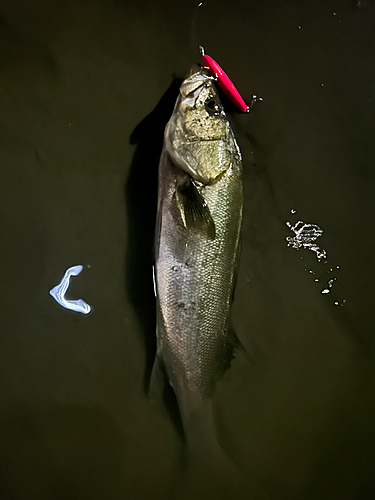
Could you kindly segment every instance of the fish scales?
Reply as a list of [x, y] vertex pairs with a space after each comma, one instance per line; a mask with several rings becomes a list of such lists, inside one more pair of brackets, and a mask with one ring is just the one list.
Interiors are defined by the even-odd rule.
[[161, 367], [175, 392], [183, 423], [188, 414], [213, 395], [216, 382], [227, 364], [230, 345], [227, 329], [234, 284], [242, 219], [243, 196], [241, 155], [232, 130], [226, 117], [213, 82], [204, 69], [199, 69], [192, 72], [182, 84], [173, 114], [166, 128], [164, 145], [159, 167], [159, 181], [155, 271], [157, 303], [157, 355], [152, 378], [157, 378], [157, 372]]

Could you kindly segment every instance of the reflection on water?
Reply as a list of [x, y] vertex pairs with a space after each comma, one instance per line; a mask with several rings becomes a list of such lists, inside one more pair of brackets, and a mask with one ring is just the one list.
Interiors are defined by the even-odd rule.
[[[306, 223], [301, 220], [293, 224], [287, 220], [286, 225], [294, 232], [295, 236], [286, 236], [287, 246], [299, 250], [302, 248], [312, 251], [316, 256], [318, 263], [321, 263], [324, 258], [324, 265], [328, 265], [327, 255], [327, 251], [319, 246], [316, 242], [317, 239], [323, 235], [323, 229], [316, 224]], [[325, 295], [330, 293], [334, 284], [337, 280], [337, 276], [331, 274], [340, 270], [340, 265], [336, 265], [326, 270], [325, 273], [330, 275], [326, 287], [321, 290], [321, 294]], [[314, 269], [310, 269], [306, 263], [303, 270], [314, 276], [314, 282], [318, 283], [326, 280], [318, 277], [317, 273]], [[335, 299], [334, 304], [336, 306], [342, 306], [347, 302], [346, 298], [339, 301]], [[289, 211], [293, 214], [297, 212], [294, 208]]]
[[314, 252], [319, 262], [327, 257], [327, 254], [325, 250], [320, 248], [314, 241], [323, 234], [323, 230], [319, 226], [315, 224], [305, 223], [300, 220], [296, 224], [292, 225], [290, 222], [286, 222], [286, 225], [295, 233], [294, 237], [287, 236], [286, 240], [289, 246], [297, 250], [301, 248], [308, 249]]
[[50, 295], [62, 306], [67, 309], [84, 314], [88, 314], [91, 310], [91, 306], [81, 299], [75, 300], [65, 298], [65, 295], [68, 289], [70, 282], [71, 277], [79, 275], [83, 269], [83, 265], [76, 265], [68, 268], [63, 277], [60, 283], [50, 290]]

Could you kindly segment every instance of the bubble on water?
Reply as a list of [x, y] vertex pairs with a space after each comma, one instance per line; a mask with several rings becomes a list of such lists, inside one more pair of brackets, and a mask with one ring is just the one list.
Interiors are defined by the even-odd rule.
[[293, 225], [289, 222], [286, 222], [286, 225], [294, 232], [295, 236], [286, 236], [287, 245], [297, 250], [301, 248], [307, 249], [313, 251], [316, 255], [318, 261], [327, 258], [327, 252], [314, 242], [323, 234], [323, 230], [319, 226], [315, 224], [306, 223], [302, 221], [298, 221], [297, 223]]

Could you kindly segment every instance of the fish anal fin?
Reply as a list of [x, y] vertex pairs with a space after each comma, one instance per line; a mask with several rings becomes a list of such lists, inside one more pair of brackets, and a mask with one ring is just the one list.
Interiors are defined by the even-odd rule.
[[151, 374], [149, 389], [149, 395], [152, 400], [157, 401], [163, 401], [163, 397], [167, 380], [164, 364], [163, 364], [162, 360], [158, 354], [156, 354]]
[[215, 224], [213, 220], [208, 206], [206, 201], [192, 181], [189, 180], [182, 183], [177, 187], [176, 194], [176, 198], [183, 222], [186, 228], [203, 233], [211, 240], [215, 239]]
[[224, 358], [224, 371], [229, 369], [233, 360], [238, 357], [238, 355], [244, 356], [247, 360], [251, 360], [252, 358], [251, 354], [247, 350], [242, 343], [238, 337], [236, 332], [230, 320], [227, 330], [227, 335], [226, 350]]
[[157, 353], [155, 359], [151, 375], [149, 391], [149, 395], [150, 399], [155, 406], [162, 413], [168, 412], [176, 431], [182, 439], [184, 439], [184, 435], [180, 413], [175, 393], [170, 380], [169, 381], [167, 370], [161, 355]]

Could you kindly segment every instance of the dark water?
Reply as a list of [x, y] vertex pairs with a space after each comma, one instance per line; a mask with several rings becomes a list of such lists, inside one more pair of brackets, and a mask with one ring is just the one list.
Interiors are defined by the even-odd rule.
[[[200, 43], [224, 67], [248, 102], [254, 92], [264, 98], [248, 115], [233, 114], [231, 118], [244, 157], [245, 213], [241, 262], [233, 313], [237, 333], [250, 355], [247, 360], [238, 358], [219, 384], [214, 402], [220, 444], [250, 483], [247, 499], [375, 499], [374, 360], [373, 251], [374, 247], [375, 7], [373, 0], [225, 2], [204, 1], [192, 31], [192, 15], [196, 2], [46, 1], [2, 1], [0, 8], [1, 265], [0, 426], [0, 499], [32, 500], [169, 498], [171, 484], [183, 475], [180, 465], [181, 442], [169, 418], [150, 405], [144, 393], [154, 347], [154, 316], [151, 271], [156, 172], [164, 127], [175, 98], [178, 81], [200, 57], [192, 45]], [[72, 280], [69, 296], [84, 298], [94, 309], [87, 317], [61, 308], [48, 294], [69, 266], [84, 264], [83, 274]], [[294, 235], [285, 224], [300, 221], [318, 225], [324, 232], [317, 242], [328, 254], [320, 263], [312, 251], [287, 247], [285, 237]], [[199, 491], [192, 489], [190, 498], [205, 498], [211, 493], [202, 467]], [[332, 277], [337, 278], [328, 294], [321, 293]]]

